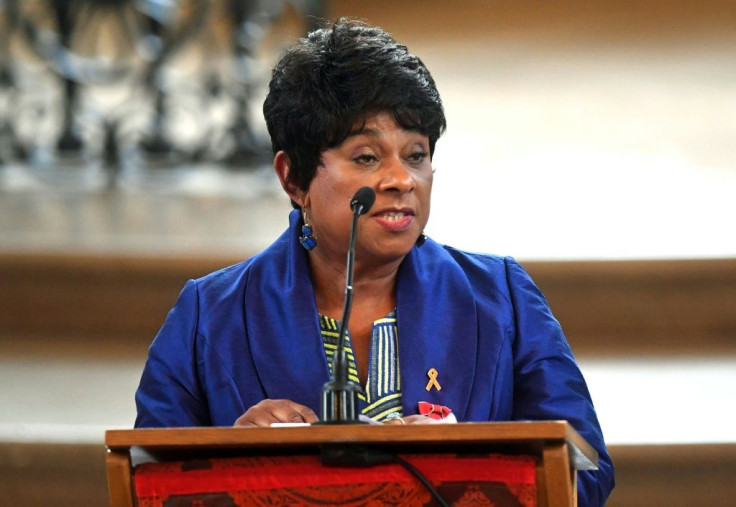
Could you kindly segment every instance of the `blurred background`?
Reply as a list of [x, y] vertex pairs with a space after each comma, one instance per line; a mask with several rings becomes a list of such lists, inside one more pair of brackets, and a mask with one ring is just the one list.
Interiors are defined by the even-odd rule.
[[731, 415], [736, 401], [736, 29], [736, 4], [728, 0], [487, 1], [225, 0], [0, 0], [0, 490], [6, 505], [107, 505], [103, 442], [105, 429], [132, 427], [135, 411], [133, 398], [148, 346], [186, 280], [246, 258], [269, 244], [285, 228], [290, 207], [270, 167], [269, 143], [260, 111], [271, 67], [282, 50], [323, 20], [348, 15], [382, 26], [423, 59], [433, 74], [445, 104], [449, 129], [437, 145], [433, 213], [427, 231], [436, 240], [464, 249], [516, 256], [540, 285], [567, 334], [586, 377], [617, 468], [617, 486], [609, 506], [731, 505], [736, 494], [736, 426]]

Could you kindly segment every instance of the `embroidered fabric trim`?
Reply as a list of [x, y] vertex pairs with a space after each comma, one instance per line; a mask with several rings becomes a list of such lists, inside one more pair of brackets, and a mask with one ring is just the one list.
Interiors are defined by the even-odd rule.
[[[375, 321], [373, 325], [367, 379], [358, 396], [362, 414], [376, 421], [384, 421], [392, 412], [402, 416], [402, 398], [399, 365], [398, 342], [396, 311], [394, 310], [384, 317]], [[339, 321], [320, 314], [319, 319], [326, 358], [331, 370], [334, 352], [337, 347]], [[349, 379], [360, 385], [356, 363], [349, 331], [346, 340]]]

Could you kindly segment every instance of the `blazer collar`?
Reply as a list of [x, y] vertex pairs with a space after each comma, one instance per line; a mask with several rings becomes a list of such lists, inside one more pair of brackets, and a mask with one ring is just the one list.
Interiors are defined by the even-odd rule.
[[[420, 247], [414, 247], [401, 265], [397, 286], [397, 312], [401, 382], [404, 413], [408, 415], [418, 413], [418, 401], [424, 401], [449, 407], [456, 414], [457, 420], [463, 420], [469, 403], [477, 360], [478, 335], [475, 302], [467, 276], [443, 247], [429, 239]], [[437, 372], [436, 380], [441, 389], [430, 383], [432, 369]]]
[[309, 406], [319, 414], [321, 389], [323, 384], [329, 380], [329, 369], [325, 356], [320, 330], [316, 305], [305, 252], [298, 241], [301, 219], [298, 209], [290, 213], [290, 227], [275, 243], [254, 259], [245, 294], [245, 314], [247, 335], [256, 369], [266, 396], [273, 399], [289, 399]]

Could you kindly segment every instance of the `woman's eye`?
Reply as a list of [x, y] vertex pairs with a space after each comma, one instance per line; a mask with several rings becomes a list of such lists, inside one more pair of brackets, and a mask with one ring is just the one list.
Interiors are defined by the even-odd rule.
[[365, 154], [357, 156], [353, 159], [355, 163], [364, 164], [368, 164], [373, 163], [377, 161], [377, 157], [375, 155], [369, 154]]
[[416, 164], [420, 164], [425, 161], [427, 157], [427, 153], [422, 151], [418, 152], [416, 152], [411, 154], [408, 158], [412, 163]]

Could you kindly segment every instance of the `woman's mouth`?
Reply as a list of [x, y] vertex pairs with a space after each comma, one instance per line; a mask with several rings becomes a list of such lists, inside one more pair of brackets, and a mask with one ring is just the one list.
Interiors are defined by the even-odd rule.
[[374, 215], [374, 219], [385, 229], [393, 232], [402, 231], [410, 226], [414, 219], [414, 215], [411, 211], [397, 210], [388, 210]]

